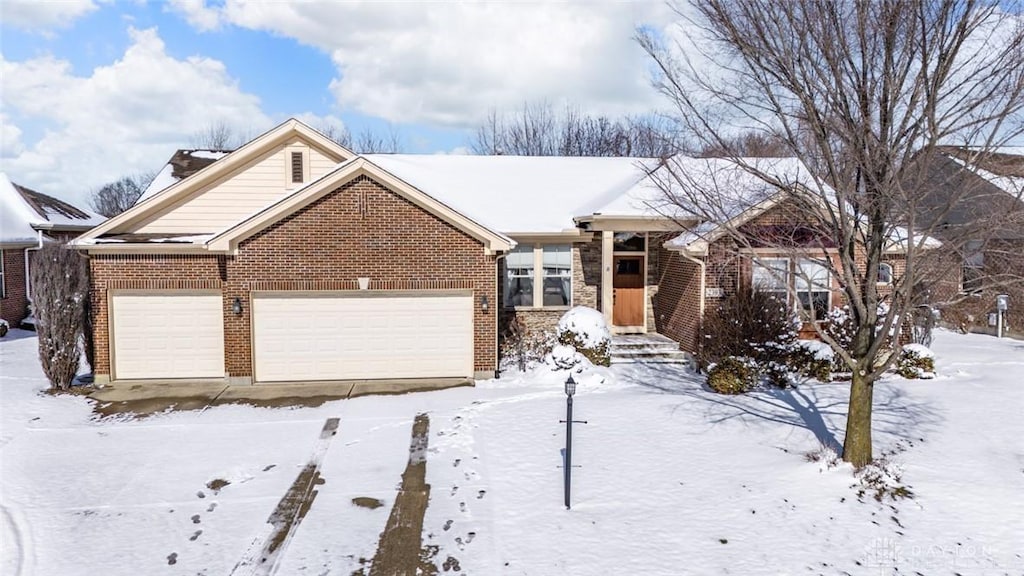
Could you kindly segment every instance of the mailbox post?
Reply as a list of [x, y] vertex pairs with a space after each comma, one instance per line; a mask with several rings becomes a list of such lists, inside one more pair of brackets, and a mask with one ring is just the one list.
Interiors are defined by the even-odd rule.
[[996, 295], [997, 323], [997, 337], [1002, 339], [1003, 335], [1005, 318], [1005, 314], [1008, 309], [1009, 301], [1009, 295], [1005, 294]]

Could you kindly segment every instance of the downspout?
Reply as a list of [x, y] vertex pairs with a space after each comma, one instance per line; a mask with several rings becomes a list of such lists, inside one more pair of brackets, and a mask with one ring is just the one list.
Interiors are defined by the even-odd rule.
[[[37, 246], [26, 248], [24, 251], [24, 275], [26, 298], [29, 303], [33, 302], [30, 289], [29, 258], [29, 251], [39, 251], [43, 246], [43, 234], [42, 230], [37, 230]], [[34, 319], [34, 313], [32, 315]]]

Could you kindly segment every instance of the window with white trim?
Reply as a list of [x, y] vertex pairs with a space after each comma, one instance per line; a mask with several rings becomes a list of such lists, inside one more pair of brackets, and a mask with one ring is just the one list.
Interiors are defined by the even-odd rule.
[[803, 258], [796, 261], [795, 287], [796, 295], [801, 307], [804, 317], [819, 320], [825, 319], [831, 307], [831, 286], [829, 270], [826, 264], [820, 260]]
[[503, 302], [505, 307], [540, 308], [555, 308], [572, 306], [572, 248], [571, 244], [519, 245], [505, 256], [506, 275]]
[[571, 245], [565, 244], [563, 245], [546, 245], [541, 248], [543, 269], [543, 287], [542, 306], [569, 306], [571, 302], [571, 273], [572, 251]]
[[504, 302], [506, 306], [533, 306], [534, 254], [534, 248], [530, 246], [518, 246], [507, 254], [505, 259], [506, 267], [506, 276]]
[[825, 262], [821, 260], [806, 258], [791, 259], [787, 258], [758, 258], [753, 261], [752, 282], [754, 288], [761, 291], [777, 293], [780, 299], [788, 303], [790, 291], [794, 292], [803, 318], [810, 318], [813, 309], [815, 320], [821, 320], [826, 317], [831, 307], [831, 283], [829, 270]]
[[753, 261], [753, 284], [754, 288], [761, 291], [781, 293], [785, 296], [790, 285], [790, 261], [786, 258], [760, 258]]
[[893, 269], [891, 264], [885, 263], [878, 264], [877, 284], [882, 285], [888, 285], [893, 283]]

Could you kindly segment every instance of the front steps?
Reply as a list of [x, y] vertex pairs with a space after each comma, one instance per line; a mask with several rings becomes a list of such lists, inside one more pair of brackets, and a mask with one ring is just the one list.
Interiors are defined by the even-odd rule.
[[627, 335], [614, 335], [611, 342], [610, 352], [611, 364], [641, 363], [674, 364], [689, 364], [688, 355], [679, 349], [678, 343], [660, 334], [650, 333], [651, 334]]

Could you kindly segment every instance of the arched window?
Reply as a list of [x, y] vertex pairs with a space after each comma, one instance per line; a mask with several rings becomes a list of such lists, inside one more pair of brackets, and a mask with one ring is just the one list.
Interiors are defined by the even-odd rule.
[[878, 271], [877, 284], [891, 284], [893, 280], [893, 269], [891, 265], [887, 263], [881, 263], [878, 267]]

